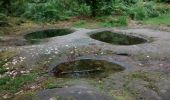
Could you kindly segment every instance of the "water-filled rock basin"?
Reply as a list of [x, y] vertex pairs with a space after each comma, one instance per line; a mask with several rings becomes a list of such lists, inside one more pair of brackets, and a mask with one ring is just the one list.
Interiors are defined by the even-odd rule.
[[127, 35], [125, 34], [117, 33], [109, 31], [101, 31], [103, 32], [98, 32], [90, 35], [90, 37], [96, 40], [97, 40], [108, 43], [116, 45], [134, 45], [144, 43], [148, 41], [146, 39], [134, 36]]
[[78, 78], [84, 77], [87, 78], [104, 77], [106, 77], [110, 74], [111, 74], [122, 71], [125, 69], [124, 67], [120, 65], [113, 62], [111, 62], [104, 60], [87, 59], [79, 59], [81, 60], [77, 60], [68, 62], [61, 63], [54, 68], [53, 69], [52, 71], [56, 77], [61, 77]]

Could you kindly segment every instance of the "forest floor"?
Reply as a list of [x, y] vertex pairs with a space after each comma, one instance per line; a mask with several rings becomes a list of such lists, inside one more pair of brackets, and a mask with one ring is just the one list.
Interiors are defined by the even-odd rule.
[[[68, 100], [75, 100], [71, 97], [81, 98], [87, 100], [89, 95], [94, 99], [91, 100], [162, 100], [169, 100], [170, 88], [170, 31], [169, 24], [156, 26], [150, 25], [144, 25], [140, 22], [130, 21], [127, 27], [108, 28], [97, 26], [93, 20], [89, 21], [85, 26], [83, 21], [78, 22], [73, 19], [72, 21], [63, 21], [52, 24], [48, 24], [25, 22], [20, 21], [14, 25], [5, 27], [1, 27], [0, 46], [0, 99], [27, 100], [37, 100], [35, 99], [46, 100], [48, 99], [53, 100], [63, 100], [62, 96], [66, 96]], [[108, 61], [118, 62], [119, 63], [126, 68], [126, 70], [112, 74], [104, 78], [58, 78], [48, 74], [48, 72], [60, 63], [67, 60], [75, 50], [78, 54], [76, 58], [86, 57], [84, 58], [93, 58], [104, 59]], [[109, 44], [95, 40], [90, 37], [90, 32], [99, 32], [104, 30], [109, 30], [118, 33], [125, 33], [129, 35], [138, 36], [150, 41], [142, 44], [125, 46]], [[31, 32], [39, 30], [49, 29], [53, 28], [70, 28], [75, 31], [71, 34], [47, 39], [40, 44], [30, 45], [24, 43], [24, 35]]]

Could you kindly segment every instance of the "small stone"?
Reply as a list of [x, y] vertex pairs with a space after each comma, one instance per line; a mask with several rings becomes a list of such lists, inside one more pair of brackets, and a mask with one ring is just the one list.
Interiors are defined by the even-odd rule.
[[65, 88], [68, 88], [68, 86], [65, 86]]
[[73, 51], [69, 52], [72, 54], [75, 52]]
[[14, 71], [13, 76], [15, 76], [19, 73], [15, 72]]
[[9, 98], [9, 95], [7, 94], [3, 96], [3, 99], [5, 99]]
[[79, 96], [81, 93], [81, 91], [78, 91]]
[[102, 81], [100, 80], [97, 82], [102, 83]]
[[101, 54], [104, 54], [102, 51]]
[[53, 53], [58, 54], [58, 52], [56, 51]]
[[8, 63], [7, 63], [3, 66], [8, 66]]
[[5, 68], [8, 70], [9, 70], [9, 67]]
[[139, 63], [140, 66], [143, 66], [141, 65], [143, 64]]
[[29, 88], [34, 89], [37, 87], [34, 85]]
[[58, 48], [55, 48], [55, 50], [58, 50]]
[[48, 100], [57, 100], [55, 99], [57, 98], [53, 97]]
[[21, 74], [24, 74], [26, 72], [24, 71], [20, 71]]
[[161, 66], [163, 66], [163, 64], [158, 64]]
[[92, 91], [87, 91], [87, 93], [92, 94], [94, 92]]
[[22, 90], [16, 93], [15, 94], [15, 95], [20, 94], [24, 91]]
[[30, 71], [26, 71], [26, 73], [30, 73]]

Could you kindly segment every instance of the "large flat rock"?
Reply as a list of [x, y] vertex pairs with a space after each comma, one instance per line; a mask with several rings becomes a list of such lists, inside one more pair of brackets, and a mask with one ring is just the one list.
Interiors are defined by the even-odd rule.
[[49, 89], [42, 91], [37, 94], [39, 99], [40, 100], [53, 100], [53, 98], [61, 96], [61, 97], [66, 98], [75, 98], [72, 100], [76, 99], [74, 100], [115, 100], [112, 97], [108, 96], [107, 95], [97, 91], [94, 89], [88, 88], [90, 87], [78, 86], [74, 86], [66, 88], [61, 88]]

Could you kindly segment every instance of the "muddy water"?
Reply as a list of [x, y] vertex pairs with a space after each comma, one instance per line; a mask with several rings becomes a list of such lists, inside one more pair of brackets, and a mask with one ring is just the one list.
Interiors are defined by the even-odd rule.
[[57, 36], [61, 36], [65, 35], [70, 34], [73, 32], [74, 32], [74, 30], [68, 29], [50, 29], [46, 30], [42, 30], [33, 32], [26, 34], [23, 38], [22, 36], [20, 37], [11, 37], [13, 36], [9, 37], [11, 36], [7, 37], [0, 37], [0, 46], [23, 46], [35, 44], [39, 44], [47, 41], [46, 38], [54, 37]]
[[130, 45], [139, 44], [147, 42], [147, 40], [145, 40], [145, 39], [133, 36], [129, 36], [124, 34], [115, 33], [108, 31], [105, 31], [97, 33], [91, 35], [90, 37], [97, 40], [108, 43], [119, 45]]
[[49, 29], [47, 30], [43, 30], [30, 33], [25, 35], [24, 38], [32, 43], [35, 43], [41, 39], [49, 38], [59, 36], [67, 35], [72, 33], [73, 32], [75, 31], [68, 29]]
[[106, 77], [110, 74], [111, 74], [125, 70], [123, 69], [125, 68], [121, 66], [112, 62], [110, 62], [103, 60], [84, 59], [80, 59], [82, 60], [79, 60], [63, 63], [60, 64], [53, 69], [53, 72], [56, 77], [61, 77], [78, 78], [84, 77], [87, 78], [93, 78], [98, 77], [102, 78]]

